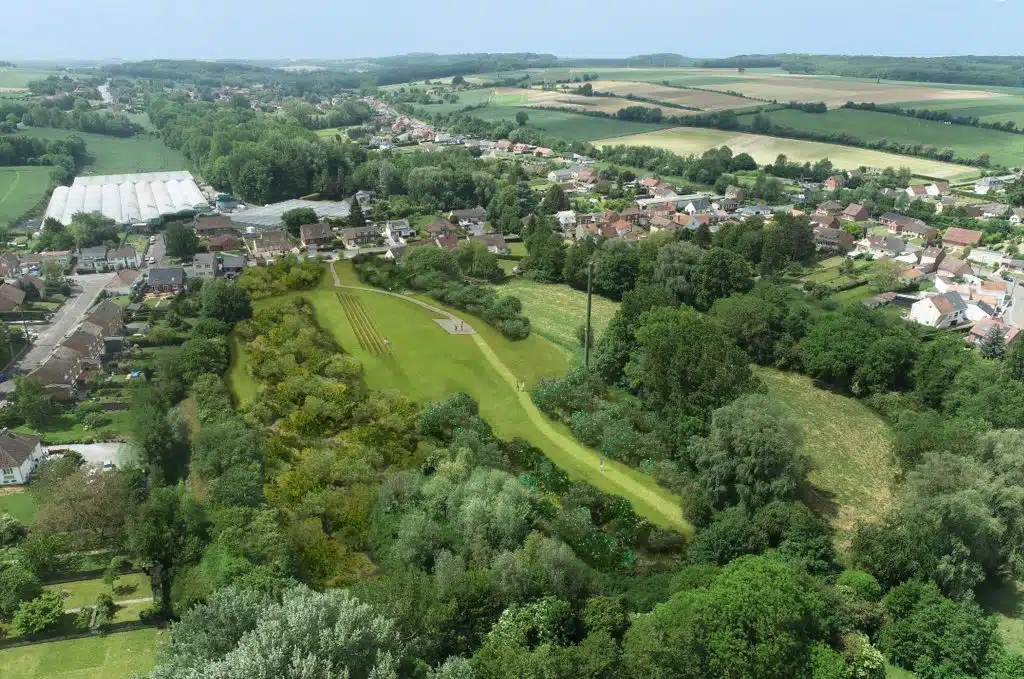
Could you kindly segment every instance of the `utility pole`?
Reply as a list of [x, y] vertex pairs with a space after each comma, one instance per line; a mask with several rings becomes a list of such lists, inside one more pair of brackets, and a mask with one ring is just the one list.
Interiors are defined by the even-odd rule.
[[585, 368], [589, 368], [590, 345], [591, 339], [591, 320], [592, 298], [592, 284], [593, 258], [588, 262], [587, 279], [587, 301], [584, 345], [584, 364]]

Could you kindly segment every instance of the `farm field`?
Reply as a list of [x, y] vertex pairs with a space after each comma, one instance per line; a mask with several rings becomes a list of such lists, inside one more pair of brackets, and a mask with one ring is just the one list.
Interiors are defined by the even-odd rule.
[[813, 162], [827, 157], [840, 169], [854, 169], [861, 166], [876, 167], [908, 167], [914, 174], [941, 178], [957, 181], [964, 181], [977, 177], [979, 173], [975, 168], [932, 160], [834, 144], [780, 138], [761, 135], [695, 128], [678, 127], [649, 133], [592, 141], [597, 146], [618, 144], [659, 147], [683, 155], [698, 154], [710, 148], [725, 145], [735, 153], [747, 152], [760, 164], [773, 162], [779, 154], [785, 154], [790, 161]]
[[568, 110], [558, 111], [532, 108], [528, 106], [490, 106], [473, 112], [473, 116], [487, 121], [514, 120], [517, 112], [524, 111], [529, 117], [529, 124], [550, 134], [572, 141], [591, 141], [622, 136], [637, 135], [667, 129], [668, 125], [645, 123], [599, 117], [585, 116]]
[[[744, 98], [718, 92], [673, 87], [650, 83], [607, 80], [591, 81], [595, 91], [610, 92], [623, 97], [631, 95], [707, 111], [714, 111], [747, 107], [759, 103]], [[644, 105], [650, 105], [645, 102], [635, 102]]]
[[56, 71], [32, 69], [14, 68], [4, 67], [0, 69], [0, 91], [16, 89], [25, 89], [30, 81], [45, 79], [46, 77], [56, 74]]
[[0, 225], [19, 218], [38, 204], [42, 202], [51, 186], [50, 167], [36, 166], [26, 166], [24, 167], [0, 167]]
[[73, 134], [85, 139], [88, 154], [95, 159], [84, 170], [84, 174], [113, 174], [181, 170], [187, 169], [187, 164], [182, 154], [168, 147], [157, 137], [148, 135], [128, 138], [123, 138], [50, 128], [28, 128], [19, 134], [44, 139], [64, 139]]
[[854, 399], [818, 389], [807, 376], [758, 367], [756, 373], [764, 383], [769, 397], [800, 426], [804, 436], [803, 449], [812, 459], [814, 467], [808, 478], [816, 491], [808, 502], [830, 517], [842, 541], [849, 538], [857, 522], [880, 520], [894, 503], [890, 486], [895, 474], [893, 466], [889, 431], [884, 421], [867, 407]]
[[912, 101], [901, 103], [901, 107], [933, 110], [938, 111], [947, 111], [952, 115], [959, 116], [976, 117], [983, 121], [1004, 123], [1008, 121], [1014, 121], [1019, 128], [1024, 128], [1024, 95], [1008, 94], [1002, 97], [981, 100], [961, 99], [938, 101]]
[[[524, 314], [531, 319], [532, 331], [551, 342], [575, 359], [582, 355], [582, 348], [577, 340], [576, 329], [585, 322], [586, 306], [586, 293], [562, 284], [545, 284], [525, 279], [517, 279], [496, 287], [500, 294], [516, 295], [522, 302]], [[592, 324], [595, 339], [599, 338], [619, 306], [617, 302], [595, 295], [592, 299]]]
[[6, 513], [11, 515], [23, 523], [31, 523], [35, 518], [37, 511], [37, 504], [34, 497], [29, 493], [25, 491], [17, 491], [10, 489], [11, 490], [0, 495], [0, 513]]
[[133, 674], [149, 672], [155, 665], [159, 646], [166, 633], [154, 628], [146, 628], [139, 630], [29, 645], [0, 651], [0, 665], [3, 669], [4, 679], [126, 679]]
[[[826, 133], [845, 133], [870, 142], [884, 139], [904, 144], [917, 144], [934, 147], [941, 150], [951, 149], [960, 157], [973, 158], [983, 153], [989, 154], [993, 162], [1008, 166], [1019, 166], [1024, 163], [1024, 136], [993, 130], [960, 125], [948, 125], [938, 121], [924, 120], [886, 113], [840, 108], [821, 114], [808, 113], [793, 109], [778, 110], [762, 114], [775, 123], [803, 130]], [[753, 119], [753, 114], [739, 116], [740, 123], [749, 125]]]

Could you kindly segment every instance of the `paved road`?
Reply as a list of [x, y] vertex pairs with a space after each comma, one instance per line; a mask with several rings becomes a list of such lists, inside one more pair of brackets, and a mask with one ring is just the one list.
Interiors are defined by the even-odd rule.
[[1012, 301], [1011, 305], [1004, 314], [1005, 319], [1013, 326], [1024, 329], [1024, 283], [1018, 281], [1013, 290]]
[[33, 369], [51, 354], [54, 349], [81, 320], [100, 292], [112, 279], [114, 274], [93, 274], [71, 277], [78, 291], [53, 314], [49, 325], [37, 329], [38, 336], [32, 347], [17, 364], [17, 371], [27, 373]]
[[149, 246], [146, 252], [146, 258], [153, 257], [156, 264], [150, 265], [143, 261], [143, 267], [154, 266], [158, 267], [163, 265], [163, 261], [162, 261], [166, 254], [166, 248], [163, 234], [157, 234], [155, 242]]
[[[683, 517], [683, 509], [678, 497], [656, 484], [649, 476], [613, 460], [607, 460], [598, 452], [585, 447], [571, 437], [559, 432], [534, 404], [528, 392], [519, 390], [520, 378], [513, 373], [480, 335], [475, 333], [471, 336], [484, 357], [509, 388], [516, 390], [516, 398], [539, 436], [523, 432], [525, 438], [542, 449], [551, 461], [575, 478], [582, 478], [605, 492], [622, 497], [630, 501], [640, 514], [658, 524], [691, 535], [693, 528]], [[335, 287], [385, 295], [405, 300], [451, 320], [466, 323], [463, 319], [448, 311], [409, 296], [368, 287], [342, 284], [333, 266], [331, 266]]]
[[119, 459], [118, 452], [124, 444], [115, 441], [113, 442], [107, 442], [88, 444], [72, 444], [44, 446], [44, 450], [48, 451], [53, 450], [73, 450], [81, 454], [86, 463], [101, 464], [107, 461], [118, 463]]

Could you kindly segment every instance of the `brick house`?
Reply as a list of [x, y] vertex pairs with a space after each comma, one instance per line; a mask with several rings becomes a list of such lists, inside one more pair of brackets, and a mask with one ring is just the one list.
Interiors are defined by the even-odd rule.
[[328, 246], [333, 242], [334, 236], [330, 225], [322, 222], [313, 224], [305, 224], [300, 227], [300, 241], [303, 247], [317, 246], [318, 247]]

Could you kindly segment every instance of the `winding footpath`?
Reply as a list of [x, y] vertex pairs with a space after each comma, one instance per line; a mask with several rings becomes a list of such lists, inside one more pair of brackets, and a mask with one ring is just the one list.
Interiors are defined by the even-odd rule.
[[[557, 465], [572, 477], [586, 480], [605, 492], [622, 497], [630, 501], [639, 513], [657, 524], [688, 535], [692, 534], [692, 526], [684, 519], [682, 506], [678, 498], [665, 489], [656, 486], [651, 478], [619, 462], [604, 458], [598, 452], [583, 446], [572, 437], [559, 431], [535, 405], [528, 392], [517, 390], [520, 381], [479, 334], [474, 331], [471, 337], [481, 353], [516, 396], [528, 419], [543, 440], [531, 440]], [[334, 267], [330, 265], [335, 287], [390, 296], [415, 304], [433, 313], [453, 321], [464, 323], [472, 330], [471, 324], [453, 313], [410, 296], [369, 287], [342, 284]]]

